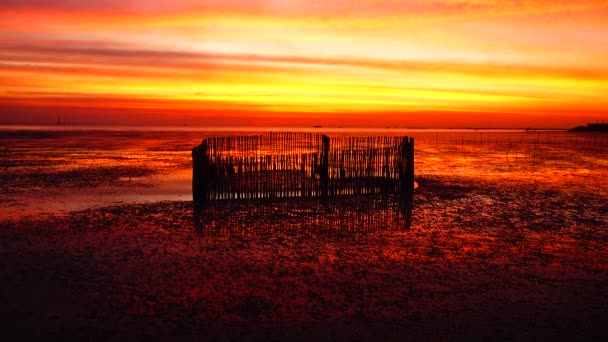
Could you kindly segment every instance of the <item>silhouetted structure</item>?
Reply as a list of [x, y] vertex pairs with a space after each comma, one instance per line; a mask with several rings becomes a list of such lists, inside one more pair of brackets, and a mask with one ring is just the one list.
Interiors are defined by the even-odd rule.
[[307, 133], [293, 133], [287, 132], [247, 136], [208, 138], [192, 150], [193, 162], [193, 198], [196, 203], [202, 204], [212, 200], [277, 198], [294, 197], [319, 197], [382, 193], [412, 193], [414, 186], [414, 139], [406, 137], [336, 137]]
[[[251, 226], [264, 226], [271, 230], [275, 226], [299, 228], [300, 232], [315, 227], [326, 227], [330, 230], [349, 231], [356, 227], [367, 231], [370, 227], [389, 226], [380, 222], [401, 222], [410, 227], [414, 185], [414, 139], [406, 137], [330, 137], [318, 134], [285, 132], [246, 136], [208, 138], [192, 149], [193, 163], [193, 197], [195, 205], [195, 221], [208, 227], [240, 227], [239, 222], [256, 222]], [[276, 221], [288, 211], [290, 219]], [[201, 215], [200, 208], [205, 208], [206, 214]], [[217, 214], [228, 210], [226, 216]], [[220, 224], [212, 217], [220, 217]]]

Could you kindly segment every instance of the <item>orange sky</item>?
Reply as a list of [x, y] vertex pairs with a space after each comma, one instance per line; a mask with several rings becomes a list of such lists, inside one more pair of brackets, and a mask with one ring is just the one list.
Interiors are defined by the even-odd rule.
[[567, 127], [608, 118], [608, 0], [575, 1], [549, 0], [417, 0], [405, 1], [383, 0], [263, 0], [149, 1], [7, 0], [0, 9], [0, 123], [53, 123], [60, 114], [64, 122], [79, 124], [308, 125], [427, 127]]

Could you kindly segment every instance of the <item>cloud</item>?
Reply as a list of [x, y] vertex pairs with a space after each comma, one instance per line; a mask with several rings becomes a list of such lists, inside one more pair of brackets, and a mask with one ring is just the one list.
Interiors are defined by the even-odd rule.
[[2, 2], [0, 10], [0, 82], [4, 87], [0, 100], [25, 106], [78, 106], [106, 108], [179, 108], [191, 106], [224, 110], [350, 112], [462, 110], [485, 112], [500, 111], [540, 112], [561, 108], [601, 108], [608, 86], [608, 68], [605, 64], [606, 1], [557, 1], [537, 0], [518, 1], [444, 0], [380, 1], [298, 0], [117, 1], [23, 0]]
[[71, 0], [5, 0], [1, 3], [4, 9], [35, 9], [65, 11], [121, 11], [141, 13], [183, 12], [196, 11], [235, 12], [258, 13], [270, 13], [278, 15], [330, 15], [416, 15], [436, 13], [499, 13], [515, 14], [530, 13], [543, 13], [607, 7], [606, 0], [571, 1], [567, 0], [456, 0], [352, 0], [348, 1], [340, 0], [294, 0], [287, 1], [271, 0], [161, 0], [152, 1], [144, 0], [115, 0], [93, 1]]
[[[77, 72], [86, 70], [87, 66], [130, 67], [147, 68], [152, 75], [155, 68], [184, 69], [192, 71], [214, 69], [233, 69], [238, 71], [255, 70], [278, 70], [299, 69], [303, 67], [345, 67], [383, 70], [395, 72], [409, 72], [413, 71], [430, 72], [447, 72], [491, 77], [512, 76], [556, 77], [587, 80], [592, 79], [599, 80], [608, 78], [608, 69], [596, 66], [590, 67], [545, 66], [487, 63], [471, 63], [450, 61], [438, 62], [431, 62], [408, 60], [391, 60], [352, 58], [335, 58], [248, 54], [227, 54], [208, 52], [170, 51], [162, 50], [134, 49], [118, 44], [114, 45], [108, 42], [82, 41], [41, 41], [28, 44], [0, 44], [0, 61], [19, 62], [19, 68], [70, 68]], [[145, 77], [145, 70], [140, 74]], [[4, 68], [11, 68], [5, 64]], [[49, 63], [55, 66], [45, 65]]]

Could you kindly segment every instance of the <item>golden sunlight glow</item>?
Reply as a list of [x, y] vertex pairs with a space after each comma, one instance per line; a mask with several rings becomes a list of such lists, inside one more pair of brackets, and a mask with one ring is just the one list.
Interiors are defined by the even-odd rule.
[[354, 1], [227, 1], [205, 1], [203, 6], [194, 1], [157, 1], [153, 3], [109, 1], [101, 5], [68, 1], [43, 2], [23, 1], [0, 8], [0, 119], [6, 124], [19, 121], [50, 122], [58, 113], [68, 116], [72, 122], [89, 123], [104, 122], [103, 109], [122, 110], [122, 114], [146, 122], [146, 118], [163, 114], [166, 122], [182, 122], [185, 110], [187, 121], [196, 124], [198, 118], [213, 118], [204, 122], [219, 125], [234, 124], [234, 112], [251, 117], [285, 116], [287, 125], [293, 117], [307, 118], [347, 125], [395, 125], [402, 126], [565, 127], [605, 118], [608, 98], [608, 1], [579, 2], [534, 0], [525, 2], [468, 0]]

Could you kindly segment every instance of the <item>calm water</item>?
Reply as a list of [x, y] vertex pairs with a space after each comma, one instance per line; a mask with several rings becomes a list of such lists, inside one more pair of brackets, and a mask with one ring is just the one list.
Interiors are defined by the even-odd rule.
[[[142, 203], [191, 199], [191, 162], [190, 149], [207, 136], [249, 134], [286, 128], [265, 128], [243, 127], [232, 128], [150, 127], [26, 126], [0, 126], [0, 175], [1, 183], [0, 218], [13, 218], [42, 213], [61, 213], [94, 207], [128, 203]], [[434, 130], [315, 128], [287, 128], [292, 131], [310, 131], [339, 136], [352, 135], [407, 135], [416, 137], [416, 176], [423, 185], [425, 179], [449, 183], [455, 180], [459, 182], [532, 183], [568, 191], [588, 191], [606, 195], [607, 189], [604, 180], [608, 174], [608, 163], [605, 154], [608, 149], [608, 136], [518, 130]]]

